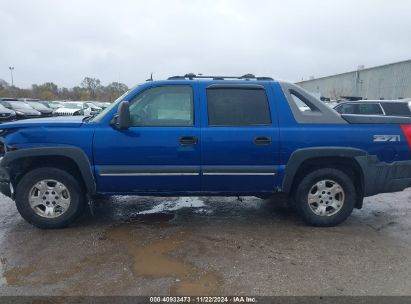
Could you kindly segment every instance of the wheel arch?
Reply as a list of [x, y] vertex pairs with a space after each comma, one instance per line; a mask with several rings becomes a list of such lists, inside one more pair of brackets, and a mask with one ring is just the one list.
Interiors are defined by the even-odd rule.
[[41, 147], [39, 148], [29, 148], [6, 153], [1, 163], [2, 167], [5, 167], [9, 169], [11, 182], [15, 185], [25, 173], [32, 169], [40, 167], [56, 167], [66, 170], [75, 176], [80, 179], [82, 185], [89, 194], [93, 195], [96, 191], [96, 185], [90, 162], [86, 154], [81, 149], [74, 147]]
[[305, 175], [314, 170], [325, 167], [339, 169], [354, 179], [354, 183], [358, 196], [355, 207], [359, 209], [362, 208], [364, 193], [364, 174], [362, 168], [355, 157], [368, 155], [364, 150], [354, 148], [336, 147], [316, 147], [314, 148], [306, 148], [297, 150], [292, 153], [286, 166], [282, 187], [283, 192], [289, 194], [293, 192], [295, 188]]

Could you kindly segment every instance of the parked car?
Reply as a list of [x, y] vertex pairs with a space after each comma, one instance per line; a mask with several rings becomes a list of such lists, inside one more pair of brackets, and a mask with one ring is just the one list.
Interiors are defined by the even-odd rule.
[[29, 98], [18, 98], [17, 100], [26, 102], [29, 101], [39, 101], [39, 99]]
[[53, 110], [55, 110], [62, 107], [63, 105], [63, 103], [58, 101], [38, 101], [47, 107]]
[[373, 115], [400, 116], [411, 117], [411, 101], [403, 100], [362, 100], [356, 101], [343, 102], [335, 106], [334, 108], [338, 113], [345, 114]]
[[1, 126], [0, 191], [15, 200], [18, 211], [29, 223], [42, 228], [56, 228], [69, 225], [80, 215], [86, 206], [92, 206], [94, 196], [108, 195], [207, 196], [255, 196], [266, 198], [276, 193], [285, 193], [304, 221], [313, 226], [332, 226], [343, 222], [355, 208], [362, 208], [364, 197], [383, 193], [400, 191], [411, 186], [411, 118], [400, 117], [339, 114], [298, 86], [248, 74], [242, 77], [202, 76], [189, 74], [162, 81], [150, 81], [133, 88], [95, 117], [64, 117], [6, 123]]
[[95, 115], [102, 111], [102, 108], [95, 104], [97, 103], [94, 102], [85, 102], [84, 101], [85, 105], [89, 106], [91, 110], [90, 111], [90, 115]]
[[11, 110], [15, 111], [17, 120], [18, 119], [22, 119], [35, 118], [41, 117], [41, 113], [33, 108], [31, 106], [24, 102], [16, 99], [12, 100], [13, 99], [9, 99], [7, 100], [1, 100], [0, 103], [5, 107]]
[[15, 111], [8, 109], [5, 107], [0, 103], [0, 123], [12, 121], [16, 119], [16, 115]]
[[49, 117], [54, 116], [54, 110], [45, 106], [45, 105], [37, 101], [26, 101], [26, 103], [32, 107], [34, 109], [40, 112], [42, 117]]
[[83, 103], [79, 102], [64, 102], [61, 107], [56, 110], [55, 109], [55, 114], [59, 116], [72, 116], [72, 115], [76, 116], [81, 115], [85, 115], [84, 112], [84, 108], [85, 110]]
[[108, 108], [106, 107], [110, 106], [111, 103], [107, 102], [93, 102], [94, 104], [103, 109]]
[[90, 116], [98, 114], [101, 110], [99, 107], [98, 109], [94, 106], [90, 105], [86, 102], [76, 101], [72, 102], [64, 102], [62, 107], [58, 109], [55, 111], [56, 115], [65, 115], [63, 116], [72, 115], [79, 115]]

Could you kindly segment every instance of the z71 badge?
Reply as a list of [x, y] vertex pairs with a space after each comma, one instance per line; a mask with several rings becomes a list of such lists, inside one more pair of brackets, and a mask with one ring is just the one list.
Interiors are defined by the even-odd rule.
[[400, 140], [400, 135], [374, 135], [374, 137], [373, 141], [376, 142], [399, 142]]

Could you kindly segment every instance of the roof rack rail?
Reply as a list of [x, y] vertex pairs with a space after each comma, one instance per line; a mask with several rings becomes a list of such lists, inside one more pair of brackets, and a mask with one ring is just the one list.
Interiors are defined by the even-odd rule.
[[182, 76], [173, 76], [168, 78], [168, 80], [180, 80], [187, 79], [191, 80], [196, 79], [211, 79], [215, 80], [236, 79], [240, 79], [247, 80], [254, 79], [264, 81], [270, 81], [274, 79], [270, 77], [256, 77], [255, 75], [251, 74], [247, 74], [240, 76], [213, 76], [201, 75], [197, 75], [193, 73], [189, 73]]
[[171, 76], [173, 77], [169, 77], [168, 80], [183, 80], [186, 78], [183, 76]]

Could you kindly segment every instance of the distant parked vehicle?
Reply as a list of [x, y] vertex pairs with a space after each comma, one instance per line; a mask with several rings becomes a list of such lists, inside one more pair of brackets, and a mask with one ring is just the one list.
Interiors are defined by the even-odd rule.
[[29, 98], [18, 98], [19, 101], [25, 101], [23, 102], [32, 101], [39, 101], [39, 99]]
[[98, 114], [102, 110], [101, 108], [96, 106], [92, 103], [90, 102], [78, 101], [75, 101], [71, 102], [65, 102], [61, 104], [64, 106], [60, 108], [55, 111], [56, 115], [77, 115], [92, 116]]
[[86, 115], [85, 112], [84, 104], [80, 102], [64, 102], [61, 107], [56, 110], [55, 109], [55, 114], [59, 116], [73, 116]]
[[107, 108], [111, 103], [107, 102], [93, 102], [94, 104], [103, 109]]
[[3, 106], [11, 110], [15, 111], [17, 120], [18, 119], [38, 118], [41, 117], [41, 113], [33, 108], [28, 104], [22, 101], [20, 101], [16, 99], [2, 99], [0, 102]]
[[45, 106], [45, 105], [37, 101], [26, 101], [26, 103], [36, 110], [40, 112], [42, 117], [49, 117], [54, 116], [54, 110]]
[[1, 104], [0, 105], [0, 123], [11, 121], [15, 120], [16, 118], [16, 112], [12, 110], [8, 109]]
[[334, 107], [334, 110], [341, 114], [373, 115], [392, 116], [411, 117], [411, 101], [405, 100], [361, 100], [359, 101], [353, 101], [343, 102]]
[[103, 108], [95, 104], [97, 103], [93, 102], [84, 102], [85, 105], [89, 106], [91, 110], [90, 115], [94, 115], [97, 114], [102, 111]]
[[61, 108], [63, 106], [63, 102], [55, 101], [38, 101], [42, 104], [51, 109], [56, 110], [59, 108]]

